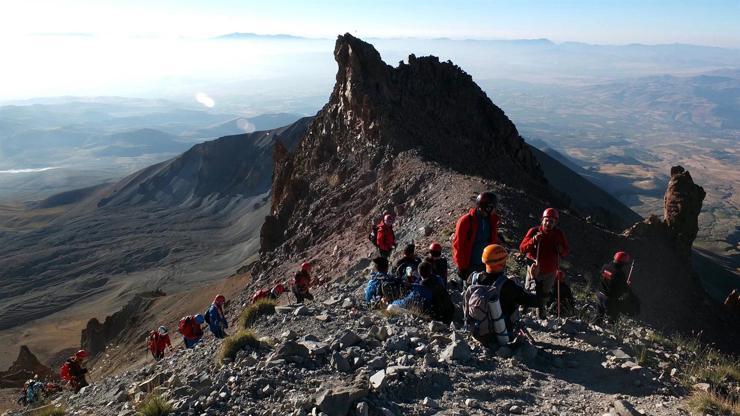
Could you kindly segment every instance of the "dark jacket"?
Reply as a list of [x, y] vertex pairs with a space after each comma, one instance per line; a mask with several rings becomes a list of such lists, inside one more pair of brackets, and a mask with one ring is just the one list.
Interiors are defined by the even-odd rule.
[[[409, 283], [414, 283], [414, 276], [416, 276], [418, 269], [418, 267], [422, 262], [421, 258], [417, 256], [409, 257], [405, 256], [398, 260], [397, 260], [393, 267], [393, 272], [396, 277], [400, 279]], [[406, 276], [406, 268], [411, 266], [413, 274], [410, 278]]]
[[448, 278], [448, 264], [447, 259], [443, 257], [435, 258], [431, 256], [427, 256], [424, 260], [432, 264], [434, 273], [438, 276], [442, 278], [446, 285]]
[[[519, 305], [527, 307], [535, 307], [539, 306], [539, 302], [537, 296], [527, 292], [515, 281], [509, 278], [503, 284], [500, 291], [499, 301], [504, 317], [505, 315], [507, 330], [513, 335], [514, 325], [512, 317], [517, 310]], [[477, 278], [477, 284], [486, 285], [490, 286], [495, 283], [500, 274], [493, 274], [485, 272], [481, 272]]]
[[412, 284], [409, 293], [403, 298], [395, 301], [392, 303], [405, 309], [410, 309], [415, 308], [435, 319], [447, 323], [451, 322], [454, 312], [454, 306], [445, 287], [440, 277], [434, 276], [418, 283]]
[[310, 275], [307, 271], [303, 270], [298, 270], [295, 274], [293, 281], [293, 287], [295, 292], [302, 293], [308, 293], [310, 288], [311, 279]]

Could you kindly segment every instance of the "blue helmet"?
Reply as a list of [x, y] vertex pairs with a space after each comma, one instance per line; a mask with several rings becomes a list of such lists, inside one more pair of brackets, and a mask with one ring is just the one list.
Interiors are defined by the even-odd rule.
[[205, 321], [205, 319], [203, 315], [201, 314], [197, 314], [195, 317], [195, 321], [199, 324], [203, 324]]

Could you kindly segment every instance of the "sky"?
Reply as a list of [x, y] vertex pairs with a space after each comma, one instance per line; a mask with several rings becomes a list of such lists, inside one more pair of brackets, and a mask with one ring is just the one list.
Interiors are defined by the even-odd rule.
[[106, 36], [206, 37], [235, 32], [251, 32], [263, 34], [284, 33], [303, 36], [332, 38], [340, 33], [348, 32], [365, 37], [440, 37], [497, 39], [547, 38], [557, 42], [570, 41], [605, 44], [648, 43], [683, 43], [740, 48], [740, 0], [667, 1], [663, 0], [512, 0], [506, 1], [488, 0], [411, 0], [399, 1], [377, 0], [316, 0], [312, 1], [282, 0], [259, 1], [241, 0], [93, 0], [3, 0], [0, 4], [0, 32], [5, 38], [40, 33], [89, 33]]

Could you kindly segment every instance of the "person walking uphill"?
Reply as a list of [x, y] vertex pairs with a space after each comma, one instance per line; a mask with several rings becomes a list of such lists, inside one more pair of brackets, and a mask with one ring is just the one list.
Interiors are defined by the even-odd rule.
[[480, 193], [476, 199], [476, 208], [471, 208], [469, 212], [460, 217], [457, 222], [453, 242], [453, 260], [458, 267], [458, 275], [464, 285], [471, 273], [477, 271], [482, 271], [485, 267], [480, 261], [483, 251], [487, 245], [498, 243], [498, 226], [500, 219], [496, 213], [497, 197], [492, 191]]
[[557, 226], [559, 219], [559, 212], [553, 208], [547, 208], [542, 215], [541, 224], [537, 227], [530, 228], [520, 244], [520, 251], [526, 255], [534, 263], [528, 268], [527, 277], [527, 287], [534, 278], [536, 293], [540, 301], [539, 312], [539, 317], [543, 319], [546, 317], [545, 306], [553, 291], [561, 257], [567, 256], [569, 252], [568, 244], [564, 234]]
[[310, 292], [311, 282], [311, 277], [310, 273], [311, 269], [311, 265], [309, 262], [305, 262], [301, 265], [301, 269], [295, 274], [292, 284], [292, 290], [298, 303], [303, 303], [305, 299], [311, 300], [311, 302], [314, 298]]
[[147, 346], [152, 355], [157, 362], [163, 358], [164, 358], [164, 354], [167, 347], [172, 348], [170, 337], [169, 337], [167, 328], [165, 326], [161, 326], [155, 331], [151, 331], [148, 339]]
[[387, 258], [389, 258], [393, 249], [396, 247], [396, 242], [393, 227], [395, 219], [392, 214], [385, 214], [382, 220], [377, 226], [377, 232], [375, 244], [378, 248], [380, 256]]
[[599, 313], [598, 320], [601, 321], [606, 316], [612, 322], [616, 322], [621, 312], [631, 316], [639, 314], [639, 302], [630, 287], [630, 265], [632, 261], [631, 257], [627, 252], [619, 251], [613, 257], [613, 261], [603, 266], [601, 273], [601, 289], [597, 294], [597, 299], [599, 302]]
[[60, 369], [60, 377], [69, 383], [74, 392], [77, 393], [84, 387], [88, 386], [85, 375], [88, 373], [88, 369], [83, 367], [82, 366], [84, 360], [88, 355], [87, 351], [83, 350], [80, 350], [67, 359]]
[[184, 317], [179, 321], [178, 328], [179, 332], [183, 335], [183, 340], [186, 348], [192, 348], [202, 339], [203, 331], [201, 326], [205, 321], [204, 315], [198, 314]]
[[224, 309], [224, 305], [226, 300], [224, 295], [220, 294], [215, 297], [215, 299], [206, 312], [205, 316], [205, 320], [214, 336], [220, 339], [224, 338], [228, 335], [225, 331], [228, 327], [228, 321], [225, 316]]

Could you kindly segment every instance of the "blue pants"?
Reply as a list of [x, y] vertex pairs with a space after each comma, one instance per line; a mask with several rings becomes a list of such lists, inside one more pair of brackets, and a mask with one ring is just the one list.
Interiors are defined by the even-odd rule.
[[188, 340], [190, 339], [183, 337], [186, 348], [193, 348], [200, 340], [200, 338], [192, 340]]
[[226, 334], [224, 330], [221, 326], [217, 325], [209, 325], [209, 328], [215, 337], [220, 339], [226, 337]]

